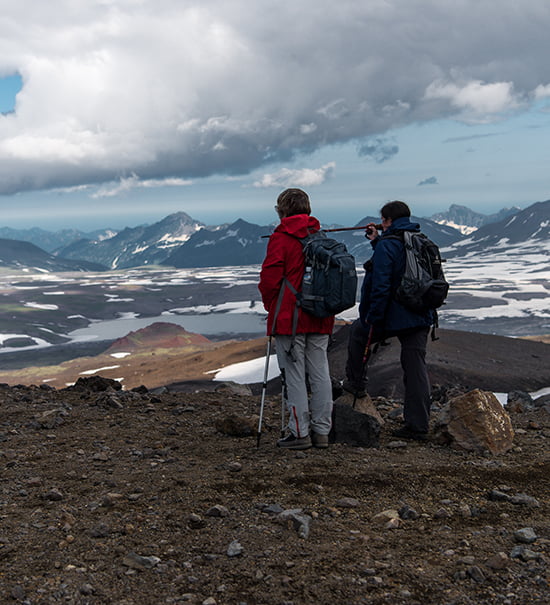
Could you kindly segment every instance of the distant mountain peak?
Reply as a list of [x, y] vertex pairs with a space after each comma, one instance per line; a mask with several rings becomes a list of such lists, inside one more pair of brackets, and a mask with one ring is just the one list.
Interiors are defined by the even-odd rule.
[[459, 230], [464, 235], [468, 235], [474, 232], [479, 228], [485, 225], [499, 221], [518, 212], [519, 208], [502, 208], [499, 212], [488, 215], [475, 211], [466, 206], [457, 204], [452, 204], [447, 211], [434, 214], [429, 218], [439, 224], [449, 226]]

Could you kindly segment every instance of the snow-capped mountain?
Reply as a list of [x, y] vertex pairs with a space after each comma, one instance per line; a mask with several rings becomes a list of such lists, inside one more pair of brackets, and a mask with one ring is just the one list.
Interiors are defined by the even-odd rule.
[[538, 202], [515, 214], [500, 221], [482, 226], [468, 237], [452, 244], [444, 250], [447, 257], [460, 256], [470, 256], [478, 254], [490, 254], [498, 251], [510, 254], [521, 254], [529, 250], [539, 250], [543, 254], [550, 255], [550, 200], [543, 202]]
[[150, 226], [140, 226], [133, 228], [126, 228], [108, 240], [80, 240], [56, 251], [61, 256], [74, 259], [83, 258], [104, 264], [111, 268], [125, 268], [162, 263], [171, 253], [175, 249], [179, 247], [198, 231], [204, 228], [203, 224], [193, 219], [184, 212], [178, 212], [170, 215]]
[[[192, 218], [183, 211], [166, 217], [153, 225], [124, 229], [109, 239], [80, 240], [56, 251], [58, 257], [95, 263], [111, 268], [126, 268], [157, 264], [184, 268], [201, 267], [236, 266], [261, 263], [265, 255], [268, 235], [273, 231], [273, 225], [265, 226], [256, 225], [240, 219], [231, 224], [207, 227]], [[524, 250], [529, 246], [536, 250], [546, 250], [549, 243], [550, 201], [537, 203], [503, 220], [481, 226], [466, 238], [458, 229], [424, 218], [411, 217], [413, 221], [419, 222], [424, 233], [439, 245], [448, 258], [466, 255], [507, 251], [515, 247]], [[343, 242], [360, 263], [371, 256], [372, 250], [361, 229], [332, 232], [328, 235]], [[366, 217], [356, 223], [356, 227], [379, 221], [377, 217]]]
[[267, 243], [267, 239], [262, 237], [270, 233], [272, 228], [265, 226], [259, 226], [240, 219], [234, 223], [210, 230], [205, 229], [197, 232], [169, 256], [162, 264], [181, 268], [248, 265], [261, 263], [265, 255]]
[[462, 205], [452, 204], [447, 211], [435, 214], [430, 217], [431, 220], [439, 224], [448, 226], [457, 229], [464, 235], [468, 235], [482, 226], [502, 220], [518, 212], [520, 208], [505, 208], [496, 213], [488, 215], [482, 214]]

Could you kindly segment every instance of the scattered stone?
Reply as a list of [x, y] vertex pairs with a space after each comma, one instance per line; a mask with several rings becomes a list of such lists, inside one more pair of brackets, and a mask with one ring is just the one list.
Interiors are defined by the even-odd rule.
[[239, 556], [243, 554], [244, 550], [243, 546], [236, 540], [233, 540], [229, 545], [227, 551], [227, 555], [230, 557], [234, 557]]
[[492, 501], [499, 501], [503, 502], [508, 501], [510, 500], [510, 496], [502, 491], [500, 490], [494, 489], [490, 491], [488, 495], [488, 499]]
[[393, 509], [389, 509], [376, 514], [372, 519], [373, 522], [384, 525], [394, 519], [399, 519], [399, 514], [397, 510]]
[[146, 569], [150, 569], [156, 566], [162, 560], [155, 556], [142, 556], [137, 554], [133, 552], [129, 552], [124, 558], [122, 564], [132, 569], [141, 570]]
[[66, 417], [68, 414], [67, 410], [60, 408], [55, 409], [47, 410], [36, 416], [35, 424], [36, 428], [45, 429], [49, 430], [54, 429], [59, 426], [65, 422], [64, 417]]
[[30, 487], [36, 487], [41, 485], [43, 480], [39, 477], [32, 477], [28, 479], [24, 482]]
[[463, 518], [469, 518], [473, 516], [472, 509], [469, 505], [465, 503], [461, 503], [459, 506], [459, 512]]
[[83, 377], [79, 377], [75, 384], [67, 389], [68, 390], [99, 392], [111, 390], [117, 391], [121, 391], [122, 387], [121, 383], [115, 380], [96, 375], [97, 376]]
[[508, 393], [507, 400], [507, 406], [512, 412], [521, 413], [524, 411], [533, 407], [533, 400], [530, 394], [523, 391], [515, 390]]
[[482, 571], [479, 567], [474, 565], [474, 566], [469, 567], [467, 571], [468, 576], [472, 578], [475, 582], [481, 583], [485, 581], [485, 577]]
[[87, 596], [93, 594], [95, 591], [94, 587], [90, 584], [86, 583], [87, 584], [83, 584], [80, 588], [80, 593], [83, 595]]
[[120, 399], [116, 396], [108, 392], [104, 392], [99, 395], [95, 400], [90, 402], [90, 405], [97, 405], [104, 408], [123, 409], [124, 407]]
[[90, 536], [94, 538], [103, 538], [107, 537], [110, 533], [110, 529], [108, 525], [104, 523], [99, 523], [99, 524], [90, 530]]
[[303, 513], [302, 509], [288, 509], [280, 513], [277, 518], [284, 523], [291, 521], [300, 538], [306, 539], [309, 537], [310, 527], [312, 521], [312, 517]]
[[232, 414], [230, 416], [216, 420], [215, 427], [217, 431], [228, 436], [235, 437], [249, 437], [257, 434], [258, 417], [248, 417]]
[[193, 513], [189, 515], [188, 520], [188, 526], [192, 529], [200, 529], [205, 527], [206, 526], [206, 522], [200, 515]]
[[550, 394], [548, 394], [539, 397], [535, 399], [533, 403], [536, 408], [541, 408], [546, 406], [550, 406]]
[[436, 519], [441, 519], [448, 518], [452, 516], [450, 512], [446, 509], [442, 507], [435, 512], [434, 517]]
[[115, 506], [119, 502], [123, 500], [124, 498], [123, 494], [113, 492], [109, 492], [104, 496], [102, 501], [101, 506], [109, 508]]
[[514, 431], [508, 414], [492, 392], [475, 389], [465, 394], [451, 399], [442, 410], [440, 418], [435, 428], [435, 438], [459, 448], [480, 453], [488, 451], [494, 454], [504, 453], [513, 447]]
[[419, 518], [419, 513], [414, 509], [408, 505], [404, 504], [398, 511], [399, 517], [404, 520], [415, 520]]
[[67, 511], [62, 511], [60, 518], [60, 522], [64, 531], [68, 531], [75, 525], [76, 521], [75, 516], [71, 513]]
[[252, 396], [252, 391], [249, 385], [245, 384], [241, 384], [231, 381], [226, 381], [220, 383], [215, 387], [214, 392], [223, 394], [226, 393], [231, 395], [244, 396]]
[[536, 541], [538, 537], [532, 528], [528, 527], [527, 528], [523, 528], [514, 532], [514, 537], [516, 541], [521, 543], [530, 544]]
[[404, 441], [396, 440], [397, 441], [392, 441], [388, 443], [386, 447], [390, 449], [402, 449], [407, 448], [408, 444], [408, 443]]
[[64, 499], [64, 495], [59, 489], [55, 488], [53, 488], [44, 494], [44, 498], [51, 501], [60, 501]]
[[228, 464], [227, 467], [230, 472], [240, 472], [242, 469], [242, 464], [238, 462], [232, 462]]
[[336, 502], [336, 506], [340, 508], [354, 508], [359, 507], [360, 503], [357, 499], [349, 497], [346, 497], [342, 498]]
[[400, 421], [404, 420], [403, 419], [403, 408], [404, 407], [401, 406], [394, 408], [387, 413], [387, 418], [391, 420]]
[[525, 562], [533, 560], [537, 560], [541, 557], [540, 553], [535, 552], [529, 549], [524, 546], [517, 546], [512, 549], [510, 556], [511, 559], [519, 559]]
[[222, 517], [227, 517], [229, 514], [229, 510], [225, 507], [221, 505], [215, 505], [209, 509], [206, 513], [206, 516], [213, 517], [221, 518]]
[[536, 508], [540, 507], [539, 501], [535, 498], [526, 494], [521, 493], [510, 497], [509, 500], [512, 504], [528, 506]]
[[507, 554], [503, 552], [499, 552], [494, 555], [487, 560], [485, 564], [488, 568], [495, 570], [502, 570], [507, 568], [510, 563], [510, 560]]
[[262, 512], [273, 515], [277, 515], [283, 512], [284, 510], [285, 509], [278, 504], [272, 504], [270, 505], [266, 505], [261, 508]]

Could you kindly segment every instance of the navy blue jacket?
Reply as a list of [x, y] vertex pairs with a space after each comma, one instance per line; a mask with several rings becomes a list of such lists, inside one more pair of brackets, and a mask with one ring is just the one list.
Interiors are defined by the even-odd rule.
[[418, 223], [412, 223], [408, 217], [401, 217], [392, 222], [391, 226], [377, 238], [371, 242], [374, 250], [372, 257], [366, 264], [366, 272], [362, 286], [359, 313], [362, 324], [366, 327], [373, 326], [376, 333], [383, 333], [389, 336], [411, 329], [431, 326], [434, 320], [433, 312], [429, 311], [423, 314], [419, 314], [409, 310], [395, 300], [393, 295], [399, 284], [405, 270], [405, 252], [403, 242], [399, 239], [387, 236], [396, 235], [396, 231], [407, 231], [420, 232], [420, 227]]

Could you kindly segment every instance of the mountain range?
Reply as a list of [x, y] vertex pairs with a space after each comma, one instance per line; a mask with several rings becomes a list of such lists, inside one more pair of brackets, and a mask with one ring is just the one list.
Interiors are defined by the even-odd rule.
[[6, 267], [18, 269], [24, 269], [33, 268], [48, 272], [92, 271], [104, 271], [108, 268], [96, 262], [79, 259], [60, 258], [49, 253], [31, 243], [18, 240], [6, 239], [0, 239], [0, 267]]
[[[274, 230], [272, 225], [259, 226], [240, 219], [228, 225], [206, 226], [182, 211], [171, 215], [152, 225], [127, 228], [117, 233], [103, 230], [90, 237], [75, 231], [76, 239], [67, 243], [69, 229], [59, 232], [58, 247], [54, 248], [52, 254], [38, 248], [35, 243], [0, 238], [0, 266], [20, 268], [31, 267], [49, 271], [92, 270], [116, 269], [152, 265], [161, 265], [183, 268], [248, 265], [261, 263], [265, 255], [267, 236]], [[494, 215], [482, 215], [463, 206], [453, 205], [448, 212], [435, 215], [431, 218], [411, 217], [419, 223], [424, 233], [446, 250], [447, 256], [459, 256], [509, 243], [514, 244], [527, 241], [545, 243], [549, 241], [550, 205], [549, 201], [535, 203], [525, 209], [504, 209]], [[329, 235], [345, 243], [351, 253], [359, 260], [370, 257], [370, 247], [361, 229], [331, 232]], [[36, 237], [52, 246], [55, 241], [55, 232], [46, 237], [44, 231], [31, 229], [23, 232], [11, 231], [14, 236], [20, 233], [26, 237]], [[377, 217], [367, 216], [356, 223], [356, 227], [379, 221]], [[476, 230], [466, 235], [467, 228]]]
[[452, 204], [447, 211], [434, 214], [430, 218], [437, 223], [458, 229], [463, 235], [468, 235], [485, 225], [492, 223], [498, 222], [518, 212], [521, 209], [517, 207], [509, 208], [505, 208], [496, 213], [488, 215], [482, 214], [462, 205]]
[[65, 229], [53, 232], [35, 227], [28, 229], [15, 229], [8, 227], [0, 227], [0, 238], [7, 239], [25, 241], [31, 243], [47, 252], [52, 253], [57, 249], [67, 246], [76, 241], [86, 239], [86, 240], [99, 241], [110, 238], [116, 235], [117, 231], [109, 228], [85, 232], [75, 229]]
[[449, 247], [445, 248], [445, 255], [449, 257], [464, 256], [505, 250], [509, 253], [515, 252], [519, 253], [528, 251], [532, 252], [538, 250], [547, 256], [550, 251], [550, 200], [543, 202], [538, 202], [522, 210], [497, 222], [484, 225], [462, 240], [453, 242]]

